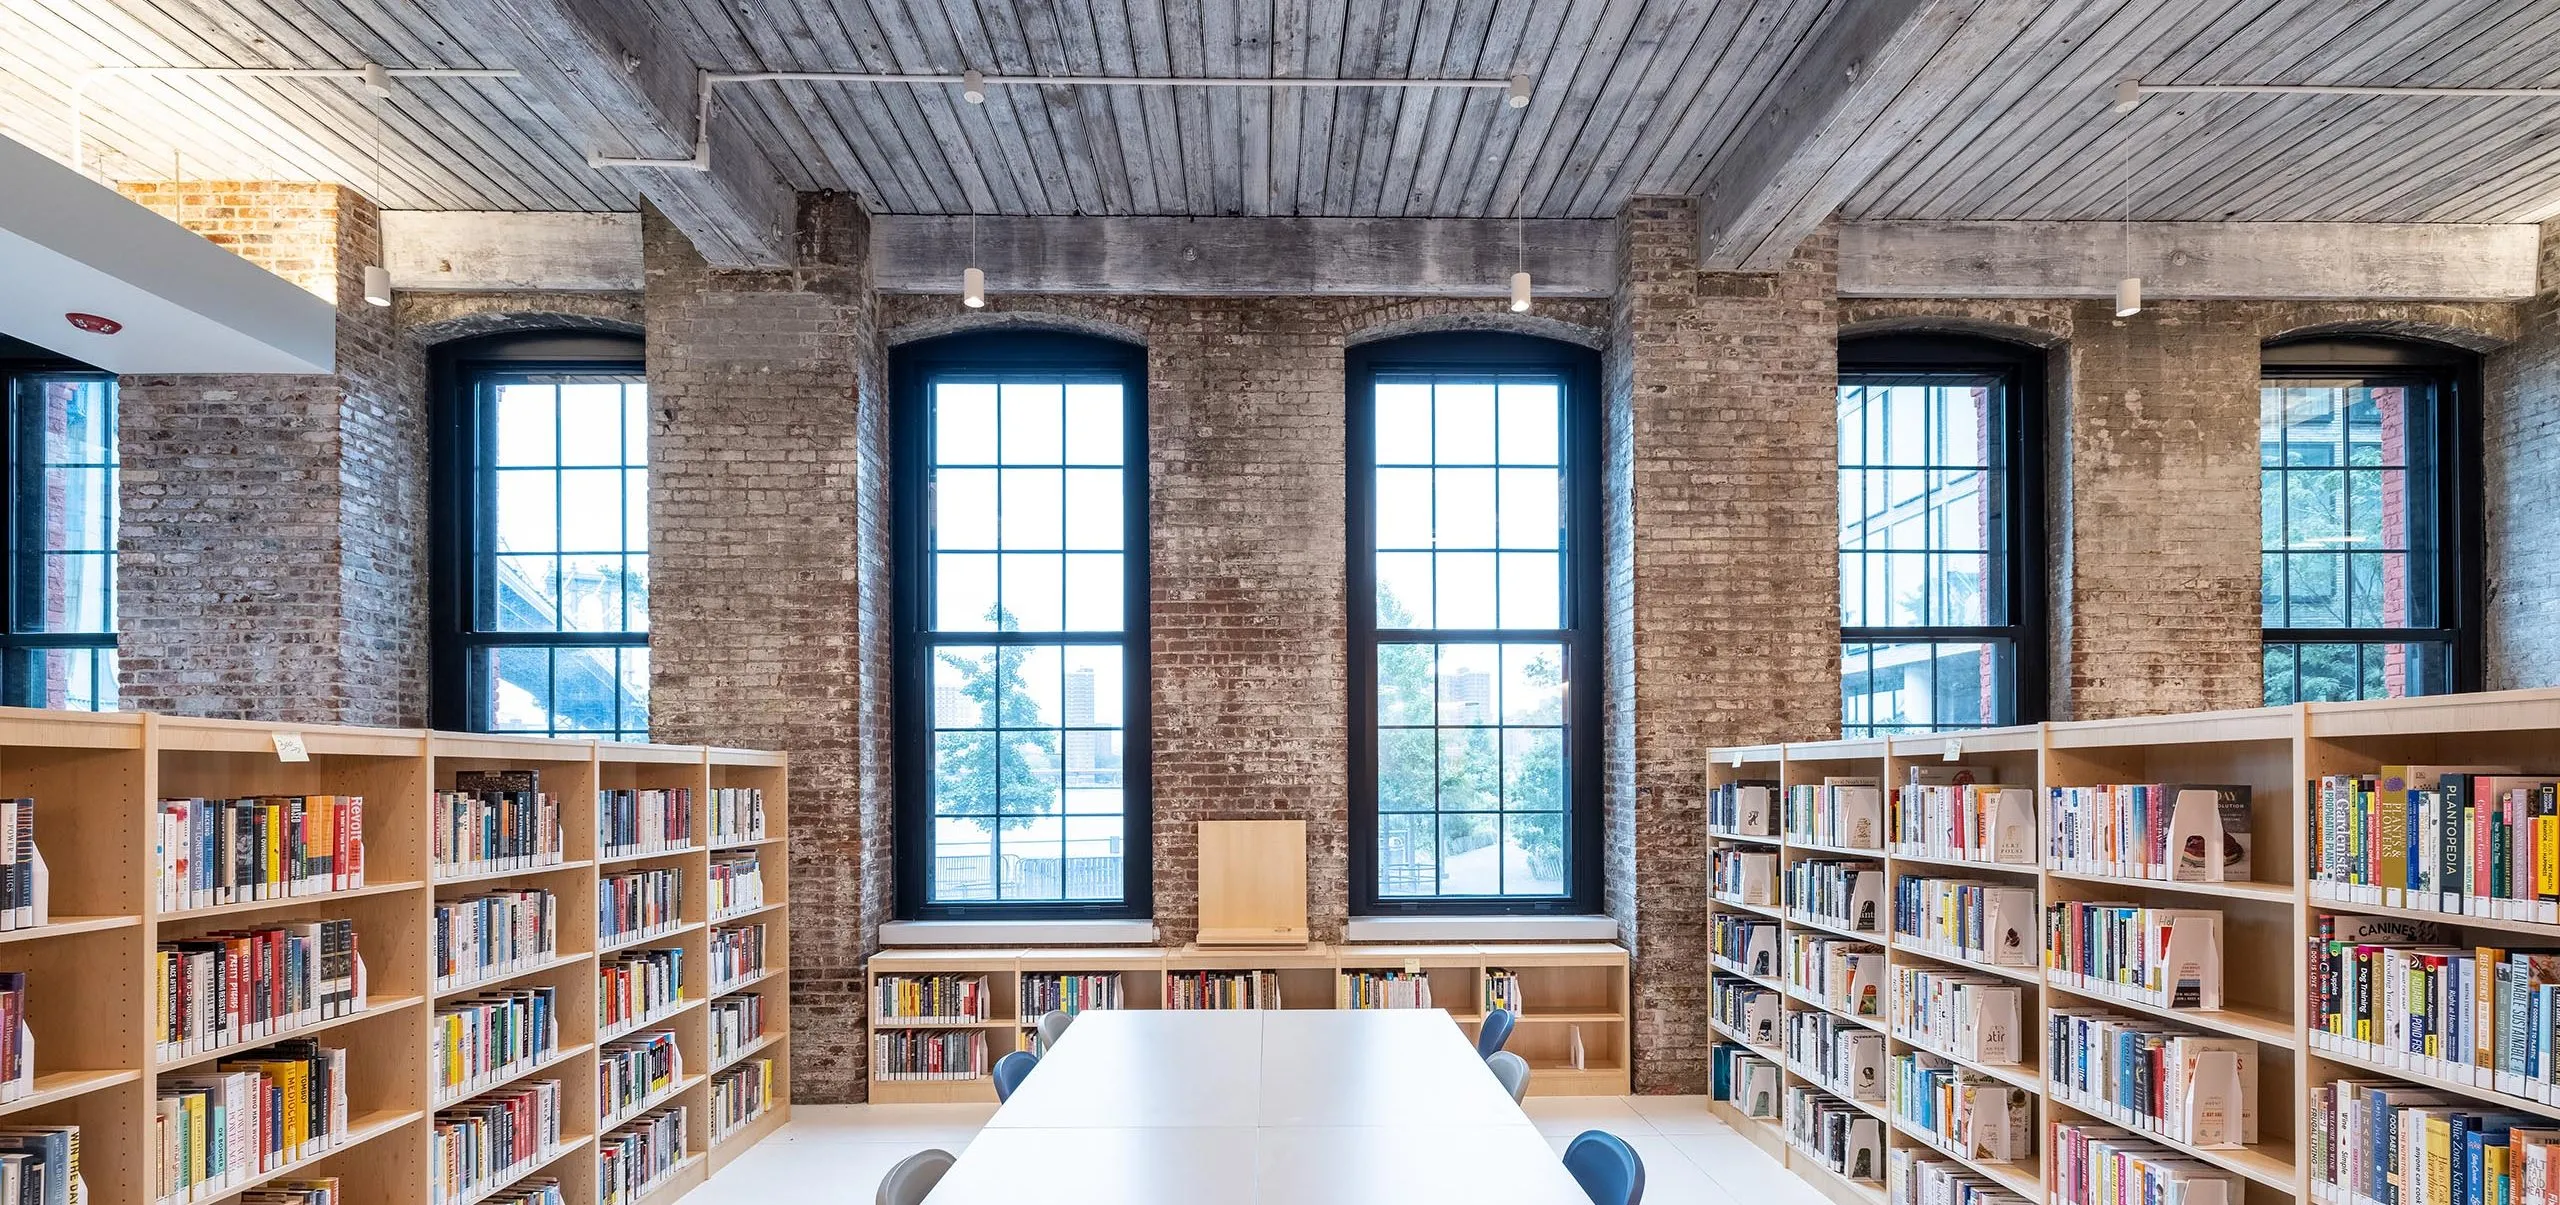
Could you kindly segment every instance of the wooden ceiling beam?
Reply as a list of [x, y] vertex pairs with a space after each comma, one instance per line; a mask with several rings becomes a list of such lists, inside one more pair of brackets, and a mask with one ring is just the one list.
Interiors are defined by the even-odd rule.
[[2095, 298], [2112, 296], [2119, 277], [2139, 274], [2151, 300], [2250, 299], [2496, 301], [2526, 298], [2534, 294], [2540, 228], [2530, 225], [2141, 222], [1969, 222], [1893, 221], [1842, 224], [1838, 291], [1845, 296], [1961, 298]]
[[611, 0], [447, 0], [443, 10], [448, 27], [473, 31], [484, 54], [518, 69], [549, 116], [590, 154], [661, 161], [650, 166], [618, 166], [600, 169], [628, 174], [629, 182], [691, 240], [709, 264], [730, 268], [775, 268], [790, 264], [796, 208], [794, 193], [735, 113], [717, 100], [704, 100], [699, 67], [671, 32], [656, 24], [647, 5]]

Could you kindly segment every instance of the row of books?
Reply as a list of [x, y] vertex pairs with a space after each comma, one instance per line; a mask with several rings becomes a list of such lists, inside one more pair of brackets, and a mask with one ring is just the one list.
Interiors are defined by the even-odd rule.
[[1710, 789], [1707, 802], [1710, 832], [1744, 836], [1775, 837], [1778, 832], [1778, 798], [1781, 784], [1774, 780], [1739, 780], [1716, 785]]
[[84, 1205], [88, 1198], [81, 1162], [80, 1128], [70, 1125], [0, 1126], [0, 1199], [23, 1205]]
[[1721, 1041], [1711, 1051], [1711, 1092], [1714, 1099], [1726, 1101], [1746, 1116], [1773, 1121], [1781, 1119], [1783, 1077], [1778, 1064], [1751, 1047]]
[[1792, 991], [1798, 992], [1829, 1009], [1856, 1016], [1882, 1018], [1884, 1014], [1882, 995], [1886, 957], [1880, 945], [1816, 934], [1789, 934], [1789, 973], [1786, 980]]
[[709, 893], [708, 906], [711, 916], [716, 919], [756, 910], [765, 905], [759, 854], [751, 852], [714, 854], [709, 863]]
[[718, 1141], [762, 1116], [773, 1104], [773, 1059], [755, 1059], [713, 1076], [709, 1093], [713, 1141]]
[[[273, 1181], [240, 1195], [241, 1205], [340, 1205], [345, 1200], [339, 1177]], [[503, 1197], [493, 1197], [482, 1205], [528, 1205], [528, 1203]], [[555, 1199], [543, 1205], [565, 1205], [560, 1199]]]
[[712, 994], [716, 995], [729, 990], [738, 983], [764, 973], [766, 925], [758, 924], [715, 928], [710, 931], [708, 946], [708, 975]]
[[1051, 1011], [1079, 1012], [1089, 1009], [1114, 1009], [1123, 1007], [1122, 976], [1117, 972], [1093, 973], [1025, 973], [1020, 978], [1021, 1017], [1034, 1018]]
[[2032, 1000], [2019, 984], [1972, 973], [1908, 965], [1892, 967], [1896, 986], [1891, 998], [1890, 1028], [1896, 1037], [1952, 1057], [1986, 1065], [2015, 1066], [2028, 1062], [2022, 1027], [2032, 1014]]
[[1930, 1156], [1925, 1150], [1898, 1147], [1887, 1152], [1886, 1205], [2029, 1205], [2028, 1201], [1964, 1165]]
[[2220, 1009], [2223, 1002], [2222, 933], [2223, 915], [2218, 911], [2146, 907], [2132, 903], [2065, 901], [2047, 906], [2046, 966], [2058, 979], [2079, 990], [2166, 1008]]
[[694, 844], [691, 790], [682, 788], [665, 789], [608, 789], [598, 791], [598, 849], [601, 857], [626, 857], [690, 849]]
[[1894, 1055], [1888, 1072], [1890, 1110], [1895, 1117], [1922, 1132], [1931, 1142], [1964, 1158], [1994, 1162], [2017, 1162], [2033, 1156], [2034, 1130], [2030, 1092], [1923, 1051]]
[[1165, 976], [1164, 1007], [1178, 1010], [1217, 1009], [1268, 1009], [1281, 1007], [1279, 978], [1275, 972], [1246, 970], [1220, 971], [1171, 972]]
[[2064, 1103], [2114, 1122], [2200, 1148], [2229, 1149], [2259, 1142], [2258, 1045], [2248, 1040], [2193, 1033], [2153, 1021], [2098, 1012], [2057, 1010], [2048, 1016], [2048, 1049], [2054, 1051], [2051, 1091]]
[[1336, 1008], [1433, 1008], [1430, 979], [1427, 974], [1409, 974], [1399, 971], [1364, 971], [1344, 970], [1337, 975]]
[[562, 1084], [556, 1080], [541, 1080], [482, 1096], [461, 1107], [439, 1111], [435, 1116], [427, 1163], [431, 1205], [454, 1205], [493, 1186], [529, 1172], [548, 1161], [562, 1140]]
[[1724, 913], [1711, 914], [1711, 954], [1716, 958], [1748, 975], [1774, 979], [1778, 974], [1777, 954], [1781, 927], [1776, 922], [1748, 914]]
[[598, 966], [598, 1027], [607, 1029], [641, 1023], [677, 1006], [687, 999], [684, 988], [684, 951], [680, 948], [641, 948], [605, 956]]
[[1523, 1011], [1525, 999], [1522, 993], [1520, 976], [1516, 973], [1497, 968], [1487, 968], [1484, 973], [1482, 1009], [1488, 1013], [1498, 1009], [1508, 1011], [1516, 1015]]
[[1895, 792], [1888, 821], [1887, 847], [1895, 855], [2032, 867], [2038, 862], [2034, 788], [2004, 785], [1983, 778], [1988, 771], [1966, 765], [1912, 765], [1908, 782]]
[[27, 1022], [28, 1011], [27, 976], [26, 972], [0, 972], [0, 1102], [15, 1100], [32, 1093], [36, 1061], [34, 1033]]
[[2560, 1189], [2559, 1124], [2541, 1116], [2502, 1111], [2463, 1096], [2384, 1080], [2341, 1079], [2313, 1084], [2307, 1157], [2315, 1197], [2344, 1205], [2546, 1205]]
[[544, 984], [437, 1005], [430, 1034], [429, 1069], [434, 1093], [439, 1100], [453, 1099], [500, 1082], [540, 1063], [559, 1050], [558, 988]]
[[1780, 1027], [1783, 1008], [1782, 993], [1745, 980], [1718, 978], [1710, 983], [1710, 1014], [1718, 1023], [1753, 1047], [1772, 1052], [1782, 1049]]
[[2309, 969], [2314, 1047], [2351, 1053], [2379, 1063], [2547, 1103], [2560, 1102], [2560, 949], [2460, 945], [2434, 923], [2323, 914], [2316, 919]]
[[1836, 1175], [1858, 1182], [1880, 1183], [1885, 1142], [1883, 1122], [1865, 1111], [1809, 1085], [1789, 1086], [1783, 1117], [1784, 1139], [1789, 1145]]
[[1884, 821], [1881, 790], [1875, 778], [1853, 777], [1826, 777], [1820, 785], [1798, 784], [1789, 789], [1781, 824], [1788, 841], [1847, 848], [1882, 850]]
[[552, 891], [537, 889], [505, 889], [454, 899], [437, 899], [432, 906], [430, 938], [431, 972], [440, 991], [502, 977], [533, 967], [553, 957], [558, 949], [558, 899]]
[[1896, 880], [1894, 896], [1894, 943], [1947, 959], [1993, 966], [2031, 968], [2037, 964], [2037, 894], [2034, 887], [1988, 881], [1903, 875]]
[[1775, 905], [1778, 879], [1778, 853], [1748, 848], [1719, 847], [1713, 851], [1711, 858], [1711, 890], [1718, 899], [1765, 907]]
[[2313, 785], [2318, 821], [2308, 878], [2315, 898], [2550, 924], [2560, 922], [2560, 788], [2550, 776], [2523, 774], [2511, 767], [2384, 766], [2374, 775], [2327, 775]]
[[684, 1078], [682, 1057], [673, 1031], [652, 1031], [605, 1045], [599, 1052], [597, 1062], [597, 1100], [604, 1127], [609, 1129], [641, 1113]]
[[1805, 916], [1836, 928], [1881, 934], [1884, 930], [1885, 871], [1879, 863], [1850, 860], [1807, 860], [1795, 862], [1786, 869], [1786, 896], [1790, 913]]
[[275, 1037], [283, 1031], [360, 1011], [364, 1007], [366, 978], [352, 919], [325, 919], [160, 943], [154, 961], [155, 1026], [162, 1058], [182, 1057]]
[[635, 1205], [674, 1175], [685, 1160], [689, 1117], [687, 1108], [679, 1104], [635, 1119], [628, 1127], [608, 1134], [598, 1143], [599, 1205]]
[[601, 875], [597, 883], [598, 940], [609, 943], [642, 934], [669, 930], [681, 924], [683, 875], [674, 868], [646, 868]]
[[436, 879], [535, 869], [560, 864], [566, 860], [565, 836], [557, 797], [531, 790], [437, 791], [430, 804], [431, 864]]
[[715, 1063], [726, 1059], [760, 1039], [763, 1034], [763, 994], [745, 993], [712, 1001], [707, 1010], [710, 1051]]
[[1886, 1096], [1882, 1077], [1887, 1056], [1884, 1035], [1821, 1011], [1796, 1011], [1786, 1014], [1786, 1057], [1806, 1076], [1821, 1082], [1834, 1094], [1853, 1099], [1881, 1101]]
[[160, 1197], [180, 1201], [208, 1201], [227, 1196], [229, 1190], [293, 1162], [325, 1153], [348, 1132], [346, 1051], [298, 1039], [225, 1059], [208, 1073], [159, 1077], [154, 1116], [154, 1137]]
[[874, 1079], [886, 1082], [968, 1080], [988, 1074], [986, 1031], [974, 1029], [880, 1029], [873, 1032], [871, 1072]]
[[0, 932], [49, 924], [49, 870], [38, 849], [36, 837], [36, 803], [31, 797], [0, 799]]
[[2051, 1200], [2058, 1205], [2118, 1205], [2125, 1202], [2155, 1202], [2161, 1205], [2239, 1205], [2243, 1189], [2238, 1177], [2195, 1159], [2162, 1148], [2123, 1128], [2101, 1124], [2056, 1122], [2052, 1128]]
[[2051, 870], [2162, 881], [2213, 882], [2249, 880], [2252, 870], [2251, 788], [2235, 784], [2112, 784], [2049, 788], [2046, 864]]
[[714, 844], [731, 844], [764, 840], [766, 836], [763, 793], [759, 788], [722, 787], [710, 789], [706, 827], [709, 841]]
[[160, 910], [171, 911], [314, 895], [364, 886], [362, 796], [266, 796], [236, 799], [198, 798], [165, 799], [158, 806], [155, 875]]

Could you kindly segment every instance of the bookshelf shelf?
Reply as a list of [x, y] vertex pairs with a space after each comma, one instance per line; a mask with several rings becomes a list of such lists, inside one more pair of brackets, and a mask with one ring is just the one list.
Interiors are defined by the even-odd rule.
[[1813, 929], [1850, 940], [1874, 943], [1880, 947], [1885, 944], [1889, 934], [1883, 931], [1861, 931], [1801, 912], [1791, 911], [1782, 918], [1786, 924], [1793, 927]]
[[2047, 870], [2047, 875], [2053, 879], [2101, 886], [2120, 890], [2147, 891], [2286, 904], [2294, 902], [2295, 893], [2292, 888], [2270, 883], [2243, 881], [2209, 882], [2188, 882], [2104, 875], [2060, 870]]
[[599, 939], [597, 954], [614, 953], [638, 947], [662, 944], [704, 928], [704, 922], [696, 921], [672, 926], [662, 926], [641, 932], [608, 939]]
[[1713, 896], [1715, 903], [1721, 907], [1750, 913], [1773, 920], [1786, 921], [1788, 917], [1787, 913], [1775, 905], [1765, 905], [1749, 903], [1736, 898]]
[[1992, 1180], [2005, 1189], [2033, 1201], [2045, 1199], [2040, 1175], [2035, 1169], [2015, 1163], [1975, 1159], [1909, 1121], [1897, 1117], [1892, 1120], [1893, 1131], [1912, 1139], [1919, 1145], [1957, 1162]]
[[0, 1105], [0, 1117], [68, 1100], [98, 1090], [134, 1082], [141, 1078], [141, 1072], [135, 1068], [103, 1071], [65, 1071], [36, 1075], [32, 1089], [27, 1095]]
[[1900, 852], [1896, 851], [1886, 854], [1891, 861], [1905, 867], [1948, 870], [1967, 875], [1982, 873], [2018, 875], [2031, 878], [2041, 874], [2041, 866], [2029, 863], [2008, 863]]
[[708, 1082], [708, 1074], [696, 1073], [670, 1081], [668, 1086], [657, 1091], [628, 1107], [603, 1113], [598, 1128], [607, 1132], [618, 1129], [663, 1106], [695, 1088]]
[[784, 972], [779, 969], [770, 969], [711, 987], [711, 994], [714, 998], [744, 991], [781, 976]]
[[1774, 1060], [1784, 1061], [1783, 1051], [1778, 1046], [1761, 1046], [1751, 1043], [1737, 1030], [1720, 1019], [1710, 1018], [1711, 1028], [1731, 1041], [1757, 1051]]
[[2115, 1009], [2132, 1011], [2286, 1049], [2297, 1047], [2297, 1037], [2291, 1023], [2276, 1017], [2238, 1009], [2172, 1009], [2074, 984], [2048, 975], [2045, 986], [2051, 991]]
[[1845, 1205], [1883, 1205], [1887, 1198], [1885, 1186], [1877, 1182], [1851, 1179], [1833, 1171], [1821, 1162], [1817, 1154], [1789, 1143], [1788, 1148], [1797, 1158], [1787, 1160], [1789, 1168], [1801, 1168], [1814, 1187], [1828, 1197]]
[[595, 866], [594, 860], [582, 859], [524, 867], [435, 876], [433, 886], [444, 887], [508, 881], [587, 870]]
[[707, 1168], [710, 1156], [708, 1152], [693, 1154], [669, 1168], [656, 1183], [645, 1188], [634, 1200], [633, 1205], [670, 1199], [670, 1195], [686, 1191], [699, 1184], [701, 1176]]
[[374, 1139], [392, 1133], [425, 1117], [425, 1112], [417, 1110], [378, 1110], [350, 1117], [347, 1134], [326, 1149], [289, 1162], [243, 1182], [186, 1198], [194, 1205], [205, 1205], [234, 1199], [246, 1192], [278, 1179], [299, 1178], [319, 1163], [347, 1153]]
[[478, 993], [557, 970], [563, 967], [591, 961], [595, 955], [581, 952], [555, 954], [538, 962], [521, 966], [493, 975], [478, 977], [466, 982], [450, 983], [434, 988], [433, 997], [438, 1000]]
[[218, 1048], [189, 1053], [165, 1055], [157, 1059], [155, 1066], [163, 1072], [220, 1059], [281, 1041], [314, 1035], [341, 1027], [397, 1014], [425, 1002], [425, 996], [410, 995], [390, 998], [370, 997], [365, 1008], [348, 1014], [278, 1031], [270, 1035], [226, 1044]]
[[1834, 1005], [1801, 986], [1791, 985], [1785, 990], [1787, 999], [1811, 1009], [1823, 1012], [1855, 1025], [1881, 1033], [1889, 1033], [1889, 1029], [1882, 1018], [1859, 1015]]
[[2043, 977], [2036, 968], [2004, 966], [1974, 961], [1953, 952], [1913, 942], [1905, 938], [1888, 944], [1894, 953], [1927, 960], [1954, 969], [2000, 977], [2030, 985], [2041, 985]]
[[1850, 1106], [1889, 1124], [1892, 1119], [1882, 1102], [1853, 1097], [1845, 1086], [1824, 1076], [1815, 1067], [1789, 1057], [1782, 1061], [1789, 1073]]
[[159, 912], [157, 919], [163, 924], [182, 923], [305, 907], [327, 908], [344, 901], [419, 890], [428, 885], [419, 879], [375, 884], [322, 893]]
[[2423, 1070], [2399, 1066], [2352, 1051], [2343, 1046], [2314, 1043], [2313, 1052], [2317, 1058], [2344, 1066], [2462, 1095], [2487, 1103], [2560, 1121], [2560, 1106]]
[[1746, 980], [1769, 990], [1782, 992], [1786, 989], [1784, 983], [1777, 978], [1757, 976], [1742, 969], [1740, 965], [1722, 958], [1711, 957], [1710, 962], [1715, 971], [1736, 978]]
[[676, 1002], [669, 1007], [608, 1027], [599, 1027], [595, 1041], [597, 1045], [620, 1039], [643, 1030], [667, 1027], [670, 1022], [704, 1005], [707, 999], [697, 997]]
[[536, 1156], [523, 1167], [473, 1191], [451, 1205], [477, 1205], [574, 1154], [585, 1149], [595, 1138], [591, 1133], [565, 1138], [558, 1144]]
[[787, 1039], [787, 1032], [767, 1032], [722, 1058], [717, 1059], [710, 1067], [710, 1072], [716, 1074], [750, 1058], [759, 1052], [769, 1048]]
[[1773, 848], [1779, 848], [1784, 842], [1782, 837], [1771, 835], [1748, 834], [1711, 827], [1707, 831], [1709, 836], [1717, 840]]
[[703, 852], [705, 847], [698, 845], [684, 845], [655, 850], [600, 856], [595, 860], [599, 866], [620, 866], [656, 860], [678, 858]]
[[2115, 1115], [2093, 1102], [2084, 1102], [2074, 1094], [2057, 1089], [2051, 1092], [2049, 1099], [2064, 1108], [2106, 1123], [2120, 1125], [2139, 1133], [2145, 1139], [2288, 1194], [2294, 1189], [2297, 1172], [2296, 1152], [2290, 1142], [2263, 1143], [2235, 1148], [2201, 1147], [2167, 1135], [2147, 1125]]
[[1881, 847], [1854, 847], [1819, 843], [1790, 836], [1783, 839], [1783, 846], [1789, 850], [1828, 856], [1839, 856], [1882, 861], [1888, 854]]
[[564, 1046], [546, 1057], [531, 1064], [513, 1069], [476, 1083], [467, 1082], [448, 1091], [438, 1091], [434, 1097], [434, 1109], [446, 1109], [508, 1086], [520, 1080], [574, 1060], [593, 1048], [590, 1044], [580, 1043], [573, 1046]]
[[0, 945], [140, 927], [144, 923], [141, 915], [109, 915], [105, 916], [80, 916], [60, 917], [50, 924], [0, 932]]
[[723, 925], [730, 924], [786, 909], [788, 904], [782, 901], [775, 901], [748, 908], [715, 915], [710, 918], [708, 923], [715, 925]]
[[1964, 1056], [1942, 1046], [1908, 1034], [1891, 1034], [1893, 1040], [1911, 1048], [1940, 1058], [2032, 1092], [2042, 1092], [2047, 1088], [2039, 1068], [2023, 1065], [1990, 1063]]

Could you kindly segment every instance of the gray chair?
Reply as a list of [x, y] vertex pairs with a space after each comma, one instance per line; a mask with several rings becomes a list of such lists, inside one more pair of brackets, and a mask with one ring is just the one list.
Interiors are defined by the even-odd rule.
[[1059, 1039], [1063, 1037], [1074, 1019], [1074, 1015], [1065, 1011], [1052, 1009], [1041, 1016], [1037, 1024], [1040, 1050], [1044, 1054], [1054, 1049]]
[[1531, 1076], [1531, 1067], [1521, 1056], [1507, 1051], [1497, 1051], [1486, 1059], [1487, 1065], [1508, 1092], [1516, 1104], [1524, 1098]]
[[921, 1205], [956, 1160], [951, 1153], [938, 1149], [927, 1149], [902, 1160], [884, 1175], [876, 1192], [875, 1205]]

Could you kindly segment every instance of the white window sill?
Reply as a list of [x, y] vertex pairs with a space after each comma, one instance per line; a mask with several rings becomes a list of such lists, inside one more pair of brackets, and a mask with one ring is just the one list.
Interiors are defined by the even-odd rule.
[[1157, 928], [1152, 920], [940, 920], [883, 923], [879, 940], [884, 947], [1096, 945], [1151, 945], [1157, 941]]
[[1560, 942], [1617, 940], [1620, 932], [1615, 918], [1605, 915], [1563, 916], [1354, 917], [1346, 925], [1347, 942], [1421, 942], [1454, 941], [1483, 942], [1526, 941]]

